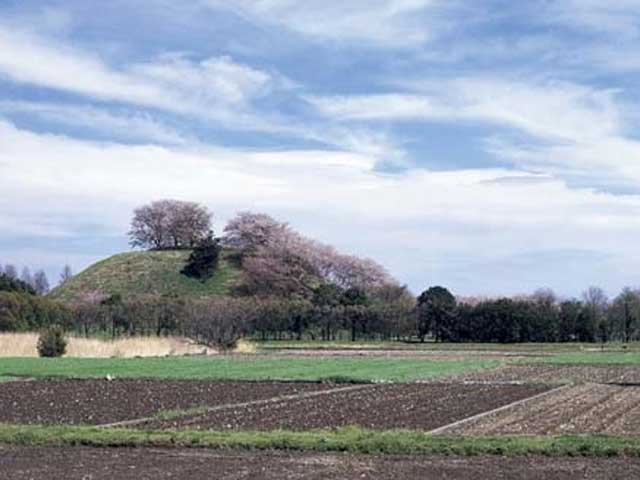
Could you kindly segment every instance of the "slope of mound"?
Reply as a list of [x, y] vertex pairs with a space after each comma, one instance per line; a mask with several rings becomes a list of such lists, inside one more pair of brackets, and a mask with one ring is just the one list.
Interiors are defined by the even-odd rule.
[[241, 271], [230, 263], [226, 254], [222, 255], [219, 267], [214, 276], [205, 282], [190, 278], [180, 273], [190, 255], [190, 251], [150, 251], [148, 252], [134, 252], [119, 254], [94, 264], [51, 292], [50, 297], [58, 300], [69, 301], [81, 299], [87, 295], [99, 293], [107, 295], [120, 294], [124, 298], [139, 295], [161, 295], [168, 294], [191, 297], [202, 297], [228, 294]]

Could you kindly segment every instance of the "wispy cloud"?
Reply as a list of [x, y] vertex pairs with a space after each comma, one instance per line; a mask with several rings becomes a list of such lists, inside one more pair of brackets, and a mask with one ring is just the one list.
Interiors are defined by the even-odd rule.
[[519, 129], [531, 135], [552, 139], [574, 140], [587, 137], [601, 137], [621, 130], [620, 112], [615, 104], [614, 91], [600, 90], [569, 83], [549, 81], [536, 82], [511, 81], [489, 77], [464, 78], [442, 79], [438, 81], [404, 83], [404, 92], [384, 94], [364, 94], [348, 96], [308, 96], [308, 100], [324, 114], [340, 120], [424, 120], [461, 121], [481, 121], [504, 125]]
[[147, 112], [132, 112], [124, 111], [115, 113], [103, 108], [98, 108], [88, 105], [75, 105], [64, 103], [53, 103], [0, 100], [0, 113], [29, 115], [48, 122], [65, 126], [69, 126], [95, 132], [102, 137], [143, 141], [148, 141], [160, 144], [184, 144], [196, 141], [195, 140], [160, 121]]
[[[439, 82], [404, 83], [405, 91], [400, 93], [325, 97], [308, 97], [309, 101], [325, 115], [344, 122], [354, 122], [387, 120], [410, 122], [439, 121], [453, 124], [462, 122], [494, 125], [495, 133], [487, 144], [489, 152], [520, 167], [575, 179], [580, 178], [588, 184], [604, 187], [640, 181], [640, 166], [629, 159], [640, 158], [640, 143], [626, 136], [629, 125], [627, 112], [617, 101], [615, 91], [587, 87], [572, 83], [548, 81], [511, 81], [487, 77], [446, 79]], [[516, 142], [505, 133], [504, 128], [527, 134]]]
[[241, 0], [230, 2], [218, 0], [208, 0], [208, 4], [215, 8], [232, 10], [251, 22], [284, 27], [307, 36], [340, 42], [350, 41], [371, 43], [385, 47], [394, 47], [420, 45], [426, 41], [439, 26], [438, 7], [445, 3], [440, 0], [353, 0], [346, 2], [338, 2], [315, 0], [301, 2], [294, 0]]
[[110, 66], [96, 55], [66, 44], [53, 42], [28, 32], [16, 30], [0, 24], [0, 76], [19, 82], [69, 92], [99, 100], [133, 104], [183, 114], [190, 114], [238, 128], [269, 129], [269, 123], [254, 113], [250, 103], [265, 94], [272, 88], [278, 88], [278, 79], [265, 72], [235, 62], [228, 56], [211, 57], [196, 61], [179, 54], [166, 54], [149, 62], [130, 64], [118, 67]]
[[637, 36], [640, 32], [640, 25], [638, 21], [640, 17], [640, 0], [617, 0], [610, 2], [604, 2], [600, 0], [554, 0], [538, 11], [543, 14], [549, 23], [560, 23], [581, 29], [588, 28], [594, 31], [612, 33], [618, 36], [620, 35]]

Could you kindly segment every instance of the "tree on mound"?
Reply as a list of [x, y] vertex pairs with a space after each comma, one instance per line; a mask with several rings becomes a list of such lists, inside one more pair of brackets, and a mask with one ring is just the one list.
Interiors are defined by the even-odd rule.
[[134, 212], [129, 233], [131, 246], [158, 250], [181, 249], [190, 249], [206, 238], [211, 229], [211, 214], [206, 207], [193, 202], [188, 202], [176, 200], [159, 200], [138, 208]]
[[223, 239], [224, 245], [232, 249], [239, 255], [242, 267], [246, 274], [245, 287], [246, 293], [259, 295], [294, 296], [310, 299], [314, 297], [317, 288], [322, 284], [332, 284], [343, 290], [354, 288], [368, 291], [396, 283], [384, 268], [374, 261], [340, 253], [333, 247], [308, 238], [292, 229], [287, 223], [280, 222], [265, 214], [246, 212], [241, 212], [225, 226]]
[[210, 231], [207, 237], [196, 246], [190, 256], [186, 265], [181, 272], [183, 274], [189, 277], [198, 279], [204, 281], [212, 277], [218, 267], [220, 254], [222, 248], [219, 240], [213, 237], [213, 232]]

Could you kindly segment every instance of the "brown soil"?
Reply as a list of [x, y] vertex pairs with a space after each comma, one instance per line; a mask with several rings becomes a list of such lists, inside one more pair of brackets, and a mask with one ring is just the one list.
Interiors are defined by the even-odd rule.
[[502, 360], [507, 361], [522, 360], [545, 357], [544, 353], [509, 351], [459, 350], [432, 350], [408, 349], [404, 350], [398, 349], [336, 348], [328, 349], [283, 348], [285, 349], [274, 349], [264, 356], [284, 356], [298, 358], [318, 357], [323, 358], [356, 358], [360, 357], [373, 358], [383, 357], [396, 358], [422, 358], [432, 360], [447, 360], [451, 361], [464, 360]]
[[640, 366], [628, 365], [512, 365], [499, 368], [475, 371], [457, 376], [456, 380], [464, 381], [499, 382], [574, 383], [584, 382], [599, 383], [640, 384]]
[[254, 452], [226, 452], [189, 449], [152, 449], [46, 448], [0, 447], [0, 479], [23, 480], [59, 479], [74, 480], [108, 480], [116, 478], [120, 480], [157, 480], [177, 478], [195, 480], [223, 479], [282, 480], [366, 479], [387, 480], [437, 479], [462, 480], [479, 478], [513, 480], [525, 478], [531, 480], [567, 480], [579, 478], [624, 479], [640, 477], [640, 458], [561, 458], [539, 457], [507, 458], [489, 456], [462, 458], [458, 457], [380, 456], [337, 454]]
[[553, 392], [541, 398], [524, 403], [442, 432], [448, 434], [453, 433], [475, 435], [514, 434], [585, 434], [640, 435], [640, 387], [593, 384], [580, 384]]
[[291, 430], [328, 429], [346, 426], [356, 426], [375, 429], [406, 429], [427, 431], [546, 391], [550, 387], [538, 385], [467, 385], [436, 383], [423, 384], [406, 384], [376, 385], [352, 391], [332, 393], [312, 398], [291, 400], [229, 408], [197, 415], [147, 423], [146, 428], [191, 428], [220, 430], [237, 429], [260, 430], [287, 429]]
[[211, 406], [277, 397], [332, 388], [337, 385], [316, 383], [254, 382], [172, 381], [162, 380], [102, 380], [54, 380], [20, 381], [0, 383], [0, 423], [41, 424], [88, 424], [95, 425], [145, 417], [160, 411], [184, 409], [200, 406]]

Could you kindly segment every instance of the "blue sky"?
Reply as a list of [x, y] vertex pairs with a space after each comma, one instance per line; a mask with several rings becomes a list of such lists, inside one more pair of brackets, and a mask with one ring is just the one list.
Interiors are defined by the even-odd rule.
[[97, 259], [128, 248], [126, 235], [131, 209], [156, 198], [178, 198], [203, 202], [214, 212], [217, 232], [235, 212], [247, 209], [268, 212], [307, 234], [351, 252], [375, 258], [415, 292], [433, 284], [444, 284], [460, 295], [518, 294], [549, 286], [564, 296], [577, 295], [589, 285], [601, 285], [612, 295], [625, 286], [639, 286], [640, 254], [636, 246], [640, 233], [640, 98], [637, 88], [640, 59], [640, 0], [532, 0], [527, 2], [452, 0], [352, 0], [348, 2], [276, 0], [110, 1], [0, 0], [0, 262], [43, 268], [54, 278], [66, 262], [78, 271]]

